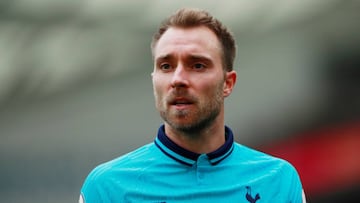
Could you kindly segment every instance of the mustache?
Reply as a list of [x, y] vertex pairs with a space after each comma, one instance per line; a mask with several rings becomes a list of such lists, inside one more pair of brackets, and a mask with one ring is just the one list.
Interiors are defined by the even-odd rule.
[[195, 103], [197, 102], [197, 98], [196, 97], [192, 95], [187, 92], [183, 91], [179, 91], [175, 90], [176, 91], [172, 91], [166, 98], [166, 102], [169, 103], [174, 103], [179, 100], [185, 101], [189, 103]]

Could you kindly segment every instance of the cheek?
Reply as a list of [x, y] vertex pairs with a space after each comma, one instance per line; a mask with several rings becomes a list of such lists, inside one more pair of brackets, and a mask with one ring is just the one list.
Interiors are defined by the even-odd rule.
[[224, 86], [224, 82], [223, 80], [215, 79], [211, 79], [213, 80], [208, 80], [213, 82], [215, 83], [207, 83], [203, 85], [203, 92], [208, 96], [212, 97], [219, 94], [219, 91], [222, 94]]
[[159, 105], [161, 102], [163, 97], [164, 87], [160, 81], [158, 80], [154, 80], [153, 78], [153, 91], [155, 99], [156, 105]]
[[154, 92], [157, 91], [159, 85], [159, 81], [156, 76], [153, 75], [152, 78], [152, 83]]
[[166, 91], [169, 87], [169, 78], [161, 74], [153, 74], [152, 81], [154, 91], [156, 91], [159, 95], [162, 92]]

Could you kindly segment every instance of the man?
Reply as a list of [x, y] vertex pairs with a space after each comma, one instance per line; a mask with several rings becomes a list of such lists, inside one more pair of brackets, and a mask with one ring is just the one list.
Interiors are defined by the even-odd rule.
[[155, 35], [152, 42], [152, 51], [154, 62], [152, 77], [156, 106], [165, 124], [159, 128], [155, 141], [116, 159], [96, 167], [88, 176], [81, 190], [80, 202], [193, 202], [248, 202], [253, 203], [258, 202], [296, 203], [305, 202], [302, 197], [302, 186], [298, 175], [294, 168], [287, 162], [256, 151], [234, 142], [233, 134], [230, 128], [224, 125], [224, 98], [230, 95], [234, 87], [237, 75], [233, 68], [233, 63], [235, 55], [235, 44], [232, 34], [217, 20], [205, 11], [194, 9], [181, 9], [164, 21]]

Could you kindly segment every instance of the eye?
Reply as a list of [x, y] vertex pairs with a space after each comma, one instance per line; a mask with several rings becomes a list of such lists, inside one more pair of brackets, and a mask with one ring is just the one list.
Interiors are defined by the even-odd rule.
[[207, 67], [203, 64], [201, 63], [195, 63], [193, 66], [194, 69], [197, 70], [201, 70]]
[[159, 68], [162, 70], [166, 71], [170, 69], [171, 69], [171, 65], [167, 63], [162, 63], [164, 64], [160, 64]]

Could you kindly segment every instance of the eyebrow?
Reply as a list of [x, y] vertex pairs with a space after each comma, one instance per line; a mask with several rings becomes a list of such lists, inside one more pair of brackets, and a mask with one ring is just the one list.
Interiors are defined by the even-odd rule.
[[[209, 63], [213, 63], [212, 62], [211, 58], [203, 55], [195, 54], [191, 54], [187, 57], [191, 60], [194, 61], [199, 60], [204, 61]], [[171, 60], [175, 57], [171, 54], [166, 54], [161, 56], [160, 56], [155, 59], [156, 61], [157, 62], [165, 60]]]
[[204, 61], [208, 63], [212, 63], [212, 62], [211, 58], [203, 55], [199, 55], [193, 54], [195, 55], [190, 55], [190, 59], [194, 61]]
[[162, 55], [156, 58], [155, 57], [156, 62], [164, 60], [168, 60], [174, 57], [170, 54], [164, 54], [166, 55]]

